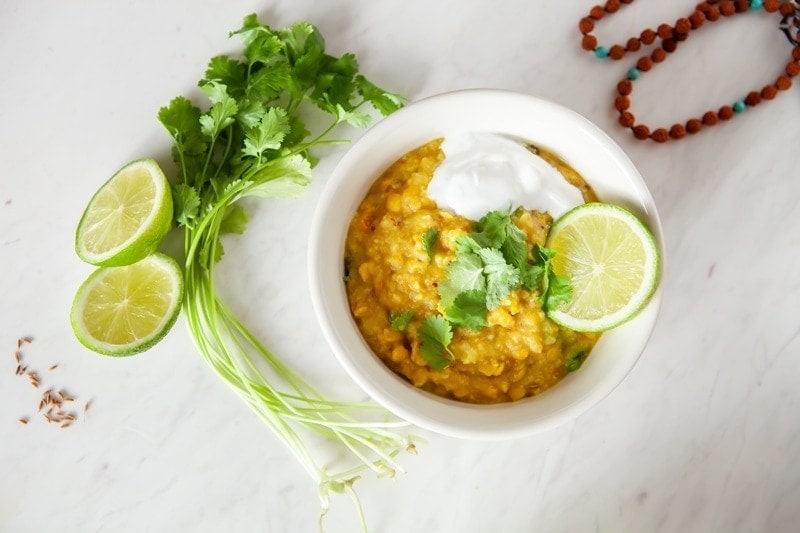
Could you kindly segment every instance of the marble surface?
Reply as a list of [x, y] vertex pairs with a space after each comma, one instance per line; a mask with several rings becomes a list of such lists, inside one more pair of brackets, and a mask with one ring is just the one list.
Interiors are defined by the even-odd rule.
[[[157, 108], [179, 93], [192, 94], [210, 56], [238, 50], [226, 34], [253, 10], [274, 27], [305, 19], [321, 27], [332, 52], [354, 51], [366, 75], [412, 99], [464, 87], [500, 87], [542, 96], [576, 109], [608, 132], [638, 165], [658, 203], [667, 239], [664, 306], [651, 342], [633, 372], [609, 397], [573, 422], [531, 438], [493, 443], [462, 441], [421, 432], [420, 455], [401, 458], [407, 470], [393, 481], [366, 476], [356, 485], [372, 532], [437, 531], [796, 531], [800, 515], [800, 188], [797, 141], [800, 136], [800, 90], [796, 86], [769, 103], [683, 142], [664, 145], [637, 142], [618, 125], [611, 104], [614, 86], [633, 61], [601, 62], [580, 50], [577, 23], [593, 4], [587, 1], [363, 1], [205, 2], [144, 0], [136, 2], [0, 0], [0, 268], [0, 531], [315, 531], [318, 508], [316, 487], [273, 435], [203, 363], [180, 321], [164, 342], [143, 355], [118, 361], [92, 354], [75, 342], [67, 318], [74, 290], [91, 270], [73, 254], [73, 229], [89, 196], [111, 173], [128, 160], [151, 155], [168, 165], [168, 140], [155, 118]], [[226, 297], [263, 340], [320, 387], [346, 399], [362, 397], [335, 362], [314, 319], [305, 276], [309, 222], [322, 187], [346, 146], [326, 151], [307, 195], [300, 200], [251, 203], [252, 223], [246, 235], [228, 240], [219, 284]], [[775, 78], [787, 60], [790, 48], [776, 28], [777, 17], [758, 13], [727, 20], [699, 31], [673, 56], [635, 84], [634, 113], [650, 125], [666, 125], [732, 101]], [[66, 430], [47, 425], [35, 412], [40, 392], [14, 373], [17, 338], [29, 335], [34, 341], [22, 347], [24, 360], [41, 374], [44, 387], [66, 388], [88, 412]], [[693, 1], [654, 2], [638, 1], [598, 27], [601, 42], [611, 42], [688, 13]], [[349, 498], [337, 495], [325, 522], [327, 532], [350, 532], [359, 528]]]

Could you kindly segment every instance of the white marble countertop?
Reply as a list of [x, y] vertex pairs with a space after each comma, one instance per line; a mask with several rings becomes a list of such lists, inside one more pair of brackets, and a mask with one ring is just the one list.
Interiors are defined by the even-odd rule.
[[[125, 161], [150, 155], [168, 164], [169, 144], [155, 113], [175, 95], [193, 92], [210, 56], [237, 51], [239, 42], [226, 36], [253, 10], [275, 28], [306, 19], [321, 28], [332, 53], [355, 52], [367, 77], [414, 99], [460, 87], [500, 87], [542, 96], [575, 109], [602, 127], [627, 151], [655, 195], [666, 233], [665, 300], [654, 335], [634, 371], [609, 397], [571, 423], [527, 439], [488, 443], [456, 440], [426, 433], [419, 455], [401, 459], [407, 470], [393, 481], [365, 476], [357, 485], [371, 531], [795, 531], [800, 518], [800, 181], [798, 170], [800, 87], [689, 140], [663, 145], [639, 142], [615, 123], [614, 86], [634, 60], [600, 61], [581, 51], [577, 22], [591, 8], [592, 1], [361, 1], [207, 2], [142, 0], [138, 2], [7, 0], [0, 2], [0, 324], [0, 531], [315, 531], [318, 508], [316, 487], [273, 435], [208, 368], [196, 352], [182, 322], [154, 349], [136, 357], [116, 360], [95, 355], [76, 343], [67, 320], [74, 289], [92, 270], [73, 254], [73, 229], [91, 193]], [[231, 304], [266, 343], [315, 383], [346, 398], [362, 396], [337, 365], [314, 319], [305, 275], [309, 222], [322, 187], [346, 146], [325, 153], [308, 194], [300, 200], [251, 203], [252, 222], [244, 236], [228, 239], [219, 285]], [[668, 125], [737, 99], [775, 79], [791, 53], [773, 15], [755, 13], [719, 22], [696, 33], [671, 57], [637, 82], [633, 111], [650, 125]], [[35, 411], [40, 393], [13, 372], [18, 337], [34, 339], [22, 347], [24, 360], [39, 372], [45, 387], [65, 388], [91, 409], [67, 430], [47, 425]], [[611, 42], [688, 13], [695, 2], [641, 0], [599, 26], [600, 41]], [[325, 520], [326, 532], [354, 532], [358, 526], [350, 499], [340, 495]]]

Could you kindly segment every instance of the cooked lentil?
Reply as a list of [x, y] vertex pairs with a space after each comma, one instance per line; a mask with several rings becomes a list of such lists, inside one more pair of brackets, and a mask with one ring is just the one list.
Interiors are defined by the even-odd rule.
[[[566, 363], [574, 353], [591, 350], [600, 334], [574, 332], [560, 327], [547, 318], [536, 293], [525, 290], [515, 291], [487, 315], [488, 325], [478, 332], [456, 327], [449, 348], [454, 357], [453, 364], [442, 370], [431, 369], [421, 356], [415, 332], [424, 317], [441, 312], [436, 284], [446, 278], [446, 268], [455, 256], [455, 239], [472, 231], [473, 221], [438, 208], [425, 192], [435, 169], [444, 157], [440, 147], [442, 139], [436, 139], [404, 155], [381, 175], [370, 189], [351, 221], [345, 245], [346, 286], [351, 312], [362, 334], [372, 349], [388, 367], [417, 387], [441, 396], [472, 403], [495, 403], [513, 401], [541, 393], [561, 380], [567, 374]], [[530, 244], [544, 245], [552, 220], [548, 214], [534, 211], [518, 211], [514, 217], [515, 224], [524, 231]], [[568, 181], [579, 188], [587, 201], [597, 200], [595, 194], [579, 175], [557, 156], [541, 149], [530, 147], [559, 170]], [[433, 260], [429, 259], [421, 236], [432, 227], [440, 231]], [[389, 316], [411, 310], [414, 317], [404, 332], [392, 329]]]

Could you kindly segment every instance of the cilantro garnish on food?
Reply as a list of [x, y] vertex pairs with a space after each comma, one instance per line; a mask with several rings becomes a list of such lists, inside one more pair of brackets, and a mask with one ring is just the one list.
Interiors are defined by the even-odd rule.
[[439, 315], [425, 317], [417, 331], [417, 336], [420, 341], [420, 353], [430, 367], [437, 369], [444, 369], [452, 363], [452, 360], [444, 354], [452, 355], [447, 347], [452, 340], [452, 326], [445, 318]]
[[550, 263], [555, 254], [552, 250], [538, 245], [532, 248], [528, 245], [524, 232], [514, 224], [510, 211], [491, 211], [474, 224], [474, 232], [456, 239], [456, 258], [446, 267], [446, 278], [438, 283], [438, 291], [443, 315], [428, 316], [417, 330], [422, 356], [432, 368], [442, 369], [452, 363], [452, 359], [445, 356], [449, 351], [447, 347], [452, 339], [452, 326], [458, 326], [477, 331], [487, 325], [487, 313], [497, 307], [514, 291], [522, 288], [539, 293], [539, 299], [545, 310], [571, 298], [572, 290], [568, 280], [555, 274]]
[[440, 234], [439, 230], [435, 228], [431, 228], [424, 233], [422, 237], [422, 241], [430, 261], [432, 262], [435, 254], [435, 248]]
[[396, 314], [390, 315], [390, 325], [395, 331], [402, 332], [406, 330], [411, 320], [413, 319], [414, 315], [413, 311], [407, 311]]

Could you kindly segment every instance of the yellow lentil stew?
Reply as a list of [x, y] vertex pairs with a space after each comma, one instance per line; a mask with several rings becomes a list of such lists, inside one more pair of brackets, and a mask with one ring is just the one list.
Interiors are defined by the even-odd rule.
[[[420, 343], [415, 333], [424, 317], [442, 312], [437, 284], [446, 278], [446, 268], [456, 255], [456, 238], [472, 232], [473, 221], [438, 208], [425, 192], [435, 169], [444, 158], [439, 138], [405, 154], [382, 174], [372, 186], [351, 220], [345, 244], [345, 283], [351, 312], [364, 338], [378, 357], [391, 369], [417, 387], [441, 396], [466, 402], [485, 404], [514, 401], [543, 392], [565, 377], [569, 361], [587, 356], [599, 337], [598, 333], [581, 333], [562, 328], [547, 318], [537, 293], [522, 289], [514, 291], [495, 308], [487, 312], [487, 325], [478, 331], [461, 327], [454, 328], [449, 350], [453, 357], [453, 363], [440, 371], [430, 367], [420, 354]], [[549, 214], [517, 209], [511, 221], [525, 233], [529, 245], [544, 245], [552, 220]], [[530, 146], [532, 150], [559, 170], [566, 179], [581, 190], [586, 201], [596, 201], [594, 193], [578, 174], [554, 154]], [[440, 232], [431, 258], [421, 236], [433, 227]], [[402, 313], [414, 314], [404, 331], [392, 329], [391, 318]]]

